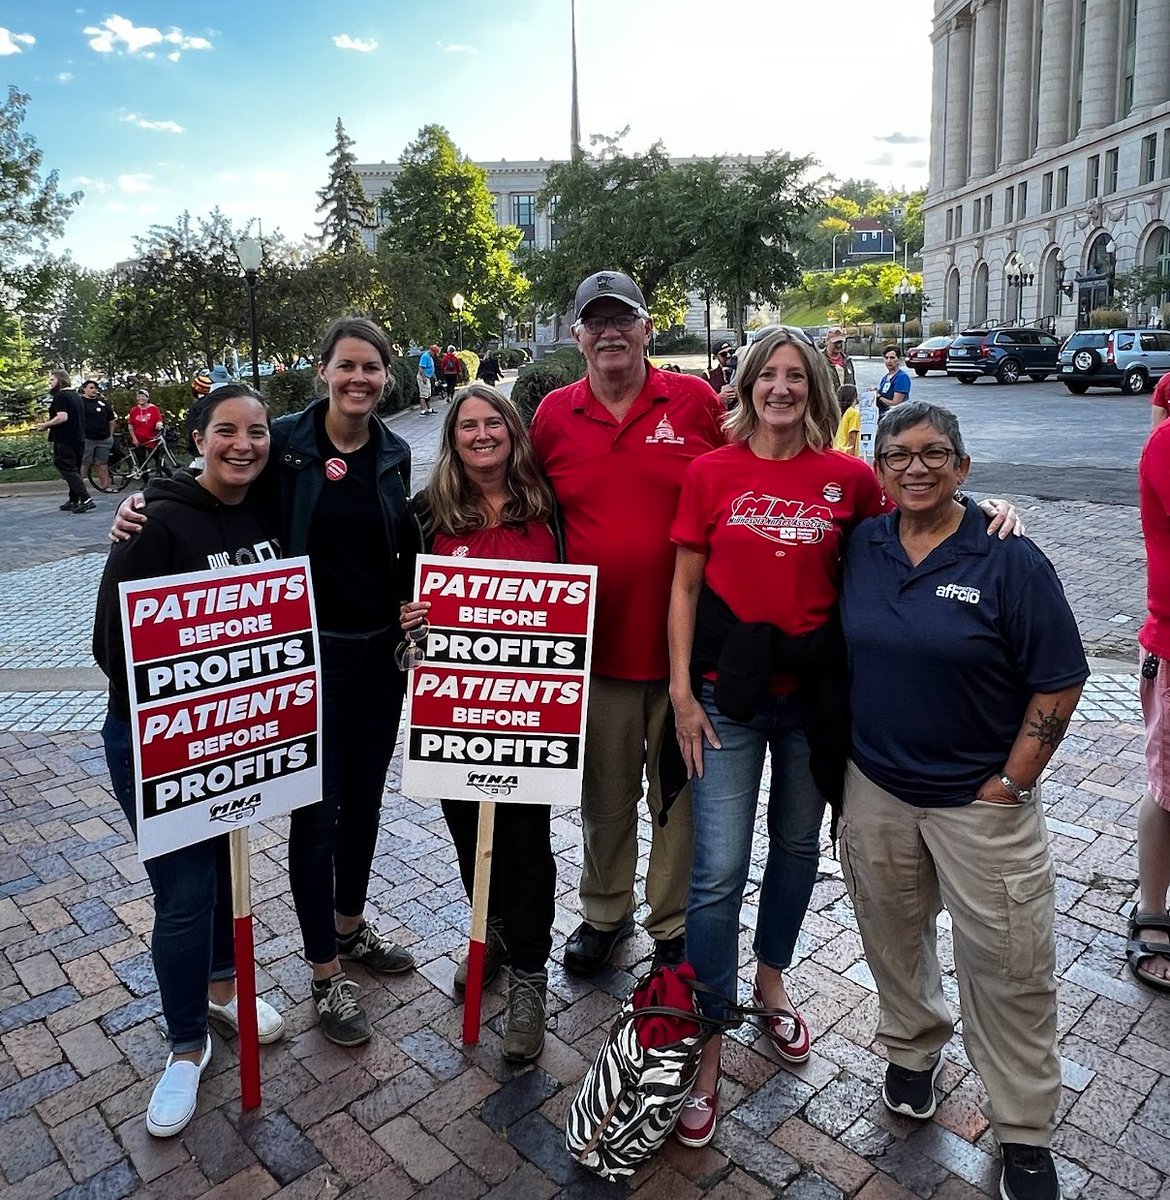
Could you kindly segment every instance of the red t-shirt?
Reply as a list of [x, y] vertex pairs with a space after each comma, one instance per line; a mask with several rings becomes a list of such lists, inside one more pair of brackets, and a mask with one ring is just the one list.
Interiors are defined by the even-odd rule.
[[1151, 399], [1151, 405], [1159, 407], [1170, 413], [1170, 371], [1159, 379], [1154, 389]]
[[692, 463], [685, 476], [679, 508], [670, 533], [676, 543], [706, 556], [705, 580], [743, 622], [768, 622], [789, 635], [805, 634], [824, 624], [836, 603], [840, 576], [840, 559], [846, 535], [859, 520], [884, 512], [881, 489], [873, 470], [859, 458], [833, 450], [815, 451], [807, 447], [793, 459], [778, 461], [760, 458], [744, 443], [718, 450]]
[[440, 364], [440, 371], [444, 374], [458, 374], [460, 366], [460, 361], [454, 353], [447, 353], [443, 355]]
[[152, 403], [144, 407], [134, 406], [130, 409], [127, 419], [137, 444], [147, 447], [153, 447], [158, 441], [156, 430], [157, 426], [162, 423], [163, 417], [159, 408]]
[[531, 522], [523, 527], [498, 526], [474, 530], [455, 536], [440, 531], [435, 534], [432, 553], [442, 556], [541, 562], [556, 562], [557, 548], [553, 533], [545, 522]]
[[1145, 649], [1165, 658], [1170, 658], [1170, 420], [1158, 426], [1151, 434], [1141, 454], [1138, 471], [1140, 515], [1147, 557], [1147, 601], [1148, 615], [1139, 634], [1139, 642]]
[[693, 459], [725, 443], [721, 428], [725, 407], [704, 379], [648, 367], [645, 384], [620, 425], [593, 394], [587, 378], [548, 394], [538, 407], [530, 431], [540, 462], [552, 483], [564, 516], [567, 561], [599, 567], [593, 670], [600, 676], [643, 682], [665, 680], [669, 674], [666, 625], [675, 554], [669, 534], [686, 468]]

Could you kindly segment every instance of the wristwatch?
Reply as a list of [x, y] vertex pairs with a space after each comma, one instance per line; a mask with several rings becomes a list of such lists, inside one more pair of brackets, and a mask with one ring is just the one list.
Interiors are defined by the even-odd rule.
[[1029, 803], [1033, 798], [1033, 792], [1032, 788], [1026, 788], [1022, 787], [1005, 774], [1001, 774], [998, 778], [1001, 783], [1016, 799], [1019, 803]]

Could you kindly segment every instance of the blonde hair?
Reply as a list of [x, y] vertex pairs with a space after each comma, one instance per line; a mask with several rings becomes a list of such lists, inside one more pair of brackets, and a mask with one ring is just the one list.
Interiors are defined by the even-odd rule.
[[758, 428], [759, 418], [752, 400], [753, 386], [776, 349], [783, 345], [792, 345], [801, 356], [805, 367], [808, 384], [808, 401], [803, 420], [805, 442], [816, 451], [832, 445], [841, 417], [836, 397], [836, 383], [823, 356], [807, 338], [782, 327], [758, 336], [741, 356], [735, 382], [740, 403], [724, 422], [725, 431], [732, 442], [741, 443], [748, 441]]
[[537, 463], [531, 440], [514, 403], [499, 390], [477, 382], [460, 390], [446, 412], [437, 457], [430, 481], [423, 492], [427, 508], [426, 525], [429, 536], [439, 531], [454, 535], [485, 527], [485, 519], [479, 507], [480, 493], [469, 480], [455, 443], [456, 428], [463, 401], [477, 397], [489, 404], [502, 418], [512, 443], [505, 479], [509, 497], [501, 513], [501, 524], [522, 525], [529, 522], [550, 520], [554, 509], [553, 496], [549, 485]]

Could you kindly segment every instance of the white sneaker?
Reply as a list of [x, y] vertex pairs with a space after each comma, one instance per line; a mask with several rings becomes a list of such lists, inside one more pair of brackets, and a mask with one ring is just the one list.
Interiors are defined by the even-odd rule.
[[168, 1058], [164, 1072], [152, 1094], [146, 1114], [146, 1125], [149, 1133], [157, 1137], [168, 1137], [176, 1135], [186, 1127], [195, 1113], [200, 1077], [212, 1058], [212, 1041], [208, 1035], [202, 1057], [197, 1064], [185, 1060], [175, 1061], [173, 1053]]
[[[258, 1039], [261, 1044], [267, 1044], [277, 1041], [282, 1036], [284, 1028], [284, 1018], [280, 1013], [265, 1001], [257, 997], [256, 1004]], [[233, 997], [226, 1005], [220, 1005], [208, 1000], [208, 1016], [222, 1022], [238, 1033], [238, 1022], [237, 997]]]

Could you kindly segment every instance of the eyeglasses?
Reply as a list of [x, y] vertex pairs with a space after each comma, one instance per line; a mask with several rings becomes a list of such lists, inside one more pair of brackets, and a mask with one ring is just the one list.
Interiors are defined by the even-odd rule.
[[578, 324], [591, 334], [595, 335], [602, 334], [608, 324], [612, 324], [618, 332], [629, 332], [641, 318], [637, 312], [629, 311], [606, 317], [598, 316], [587, 316], [579, 319]]
[[923, 451], [916, 452], [898, 448], [877, 455], [878, 460], [888, 469], [895, 472], [902, 472], [909, 468], [914, 459], [918, 458], [927, 469], [938, 469], [944, 467], [952, 457], [959, 459], [958, 452], [940, 447], [930, 447]]
[[400, 670], [408, 671], [424, 664], [426, 657], [426, 641], [429, 635], [429, 624], [425, 621], [405, 632], [405, 640], [395, 648], [395, 662]]
[[761, 328], [755, 332], [753, 343], [771, 334], [782, 331], [806, 344], [815, 348], [813, 340], [804, 329], [785, 325], [772, 325]]

